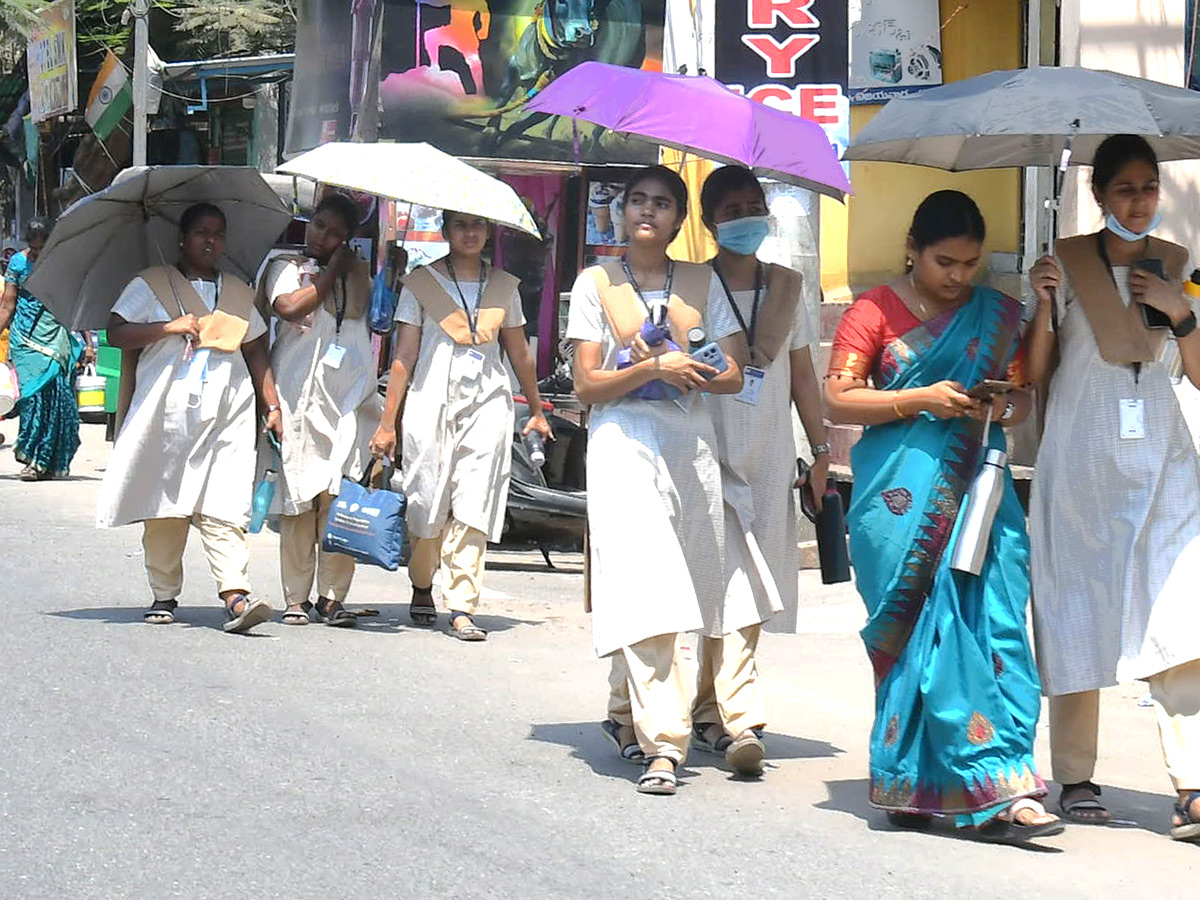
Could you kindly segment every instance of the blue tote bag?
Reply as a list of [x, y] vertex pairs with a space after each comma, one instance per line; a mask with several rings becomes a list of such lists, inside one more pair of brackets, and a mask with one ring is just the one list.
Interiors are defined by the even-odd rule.
[[[387, 488], [371, 489], [370, 480], [375, 464], [373, 459], [360, 481], [343, 478], [340, 491], [329, 512], [322, 543], [323, 550], [347, 555], [359, 562], [393, 571], [406, 562], [406, 534], [405, 515], [407, 502], [404, 493]], [[390, 484], [393, 467], [389, 466], [384, 470], [383, 485]]]

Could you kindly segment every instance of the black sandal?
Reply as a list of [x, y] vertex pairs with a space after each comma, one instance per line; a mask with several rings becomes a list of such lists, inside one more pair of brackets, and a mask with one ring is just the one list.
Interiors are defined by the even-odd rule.
[[887, 820], [892, 826], [899, 829], [917, 831], [928, 831], [932, 826], [933, 816], [926, 814], [898, 811], [887, 811]]
[[[451, 633], [460, 640], [468, 642], [476, 642], [485, 641], [487, 636], [486, 631], [475, 624], [473, 619], [469, 614], [459, 611], [455, 611], [451, 613], [449, 621]], [[460, 618], [466, 618], [468, 623], [461, 628], [457, 627], [455, 623]]]
[[644, 760], [644, 753], [636, 740], [627, 744], [622, 744], [620, 737], [621, 725], [616, 721], [609, 719], [601, 723], [601, 729], [616, 747], [622, 759], [634, 763], [641, 764]]
[[[696, 748], [705, 752], [717, 754], [724, 754], [734, 740], [719, 723], [693, 723], [692, 743]], [[714, 741], [709, 740], [707, 736], [710, 729], [721, 729], [721, 735]]]
[[1192, 815], [1191, 809], [1196, 800], [1200, 798], [1200, 791], [1191, 791], [1184, 800], [1175, 804], [1174, 811], [1175, 817], [1182, 822], [1173, 820], [1169, 833], [1172, 840], [1190, 842], [1200, 842], [1200, 819]]
[[[1059, 801], [1059, 807], [1063, 818], [1074, 824], [1106, 826], [1112, 821], [1112, 813], [1095, 798], [1101, 795], [1101, 788], [1089, 780], [1082, 782], [1062, 785]], [[1092, 796], [1082, 796], [1070, 802], [1063, 800], [1067, 795], [1079, 791], [1088, 791]]]
[[314, 606], [318, 619], [330, 627], [353, 627], [357, 625], [357, 618], [353, 613], [346, 609], [340, 601], [319, 597]]
[[[985, 842], [1015, 845], [1023, 845], [1035, 838], [1052, 836], [1062, 833], [1065, 829], [1064, 821], [1058, 818], [1039, 824], [1023, 824], [1017, 821], [1017, 816], [1025, 809], [1032, 808], [1036, 801], [1030, 801], [1026, 798], [1015, 802], [1003, 813], [976, 829], [977, 836]], [[1044, 815], [1046, 810], [1039, 804], [1035, 804]]]
[[150, 608], [143, 613], [143, 621], [148, 624], [159, 625], [175, 623], [175, 611], [178, 605], [176, 599], [154, 601]]
[[414, 624], [423, 627], [432, 627], [436, 624], [437, 613], [432, 594], [432, 588], [421, 588], [413, 587], [413, 594], [410, 603], [410, 618]]

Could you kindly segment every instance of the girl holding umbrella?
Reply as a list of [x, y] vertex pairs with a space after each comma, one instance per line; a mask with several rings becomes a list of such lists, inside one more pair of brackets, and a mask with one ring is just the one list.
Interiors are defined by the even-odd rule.
[[[1092, 190], [1106, 221], [1102, 231], [1059, 241], [1055, 257], [1039, 260], [1030, 277], [1040, 305], [1029, 333], [1029, 371], [1037, 381], [1049, 381], [1045, 428], [1033, 484], [1030, 513], [1035, 626], [1043, 688], [1049, 697], [1052, 776], [1062, 785], [1061, 811], [1074, 822], [1105, 825], [1111, 818], [1092, 779], [1096, 762], [1100, 689], [1122, 681], [1147, 680], [1156, 711], [1166, 767], [1178, 796], [1170, 832], [1176, 840], [1200, 841], [1200, 610], [1195, 587], [1200, 575], [1200, 464], [1173, 388], [1170, 362], [1180, 358], [1183, 375], [1200, 385], [1200, 337], [1195, 311], [1179, 284], [1188, 273], [1186, 248], [1152, 237], [1160, 221], [1158, 163], [1152, 147], [1138, 135], [1114, 135], [1099, 145], [1093, 161]], [[1060, 361], [1051, 377], [1054, 350]]]
[[250, 598], [246, 533], [256, 462], [256, 394], [267, 412], [266, 426], [280, 436], [279, 404], [265, 341], [267, 326], [255, 308], [255, 294], [247, 284], [220, 269], [226, 238], [226, 219], [220, 208], [208, 202], [190, 206], [181, 216], [178, 264], [145, 269], [125, 287], [108, 321], [108, 340], [124, 351], [122, 389], [128, 408], [101, 487], [96, 523], [102, 528], [142, 522], [145, 566], [155, 602], [143, 617], [149, 624], [173, 623], [183, 580], [183, 554], [191, 526], [198, 530], [226, 615], [224, 631], [242, 634], [271, 616], [267, 601]]

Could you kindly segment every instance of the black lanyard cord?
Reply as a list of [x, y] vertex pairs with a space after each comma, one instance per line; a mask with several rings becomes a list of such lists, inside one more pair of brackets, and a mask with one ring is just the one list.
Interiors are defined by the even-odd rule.
[[473, 339], [476, 335], [477, 318], [487, 277], [486, 263], [481, 259], [480, 266], [479, 281], [477, 287], [475, 299], [475, 310], [473, 314], [462, 288], [456, 275], [451, 256], [445, 258], [447, 270], [456, 288], [462, 307], [467, 318], [470, 331]]
[[764, 268], [761, 262], [757, 264], [755, 281], [754, 296], [751, 311], [751, 319], [748, 327], [715, 258], [712, 266], [725, 293], [732, 311], [747, 339], [750, 350], [754, 351], [758, 317], [762, 292], [764, 284]]
[[657, 327], [661, 327], [665, 322], [667, 308], [670, 302], [674, 273], [674, 260], [668, 259], [667, 271], [664, 289], [664, 303], [661, 316], [661, 321], [655, 322], [652, 308], [646, 299], [635, 277], [626, 257], [622, 256], [622, 265], [625, 276], [646, 310], [648, 320]]

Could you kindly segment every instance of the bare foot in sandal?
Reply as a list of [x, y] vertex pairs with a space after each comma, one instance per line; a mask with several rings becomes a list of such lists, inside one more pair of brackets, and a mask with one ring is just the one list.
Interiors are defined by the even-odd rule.
[[1193, 842], [1200, 842], [1200, 791], [1182, 790], [1178, 792], [1178, 797], [1172, 817], [1169, 835], [1173, 840]]

